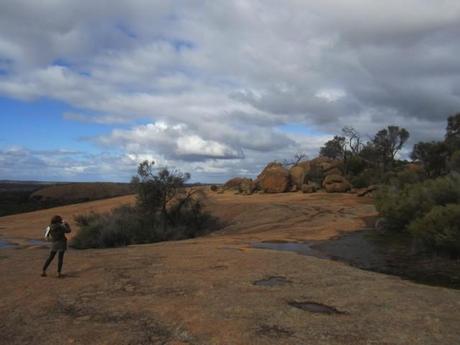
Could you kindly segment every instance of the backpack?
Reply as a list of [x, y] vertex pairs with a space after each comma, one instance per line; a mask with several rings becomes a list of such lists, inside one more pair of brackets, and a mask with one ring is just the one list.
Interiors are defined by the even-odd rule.
[[51, 227], [50, 229], [50, 226], [46, 226], [48, 227], [46, 228], [44, 233], [44, 237], [46, 241], [52, 241], [52, 237], [50, 231]]

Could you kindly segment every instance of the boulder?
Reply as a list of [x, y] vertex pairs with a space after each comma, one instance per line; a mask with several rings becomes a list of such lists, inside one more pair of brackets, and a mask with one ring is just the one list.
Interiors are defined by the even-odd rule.
[[305, 170], [303, 167], [299, 166], [295, 166], [289, 169], [291, 184], [294, 185], [299, 189], [300, 189], [302, 185], [306, 182], [306, 175]]
[[257, 178], [257, 185], [262, 192], [271, 193], [282, 193], [287, 191], [290, 185], [290, 178], [289, 171], [283, 167], [281, 163], [275, 163], [269, 163]]
[[299, 167], [300, 167], [304, 169], [305, 174], [309, 174], [308, 173], [310, 170], [310, 165], [311, 165], [310, 161], [301, 161], [299, 162], [294, 166]]
[[317, 189], [315, 185], [313, 184], [303, 184], [301, 188], [302, 192], [305, 193], [312, 193], [316, 192]]
[[247, 178], [243, 178], [239, 186], [239, 190], [242, 194], [249, 195], [253, 194], [253, 193], [256, 189], [256, 183], [251, 179]]
[[239, 190], [241, 182], [245, 179], [240, 177], [236, 177], [227, 181], [224, 185], [224, 189], [229, 190], [227, 189]]
[[340, 175], [330, 175], [326, 176], [323, 182], [323, 186], [328, 193], [335, 193], [333, 192], [341, 193], [349, 191], [352, 187], [352, 186], [345, 177], [344, 177]]

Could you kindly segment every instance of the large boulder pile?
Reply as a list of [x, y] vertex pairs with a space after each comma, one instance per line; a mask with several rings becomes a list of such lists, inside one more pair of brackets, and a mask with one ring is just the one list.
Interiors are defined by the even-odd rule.
[[330, 193], [334, 193], [335, 192], [339, 193], [343, 193], [348, 191], [351, 190], [352, 186], [348, 180], [344, 177], [340, 175], [330, 175], [326, 176], [323, 182], [323, 186], [326, 191]]
[[259, 175], [256, 180], [257, 186], [261, 191], [268, 193], [282, 193], [288, 191], [290, 184], [290, 175], [288, 170], [280, 163], [274, 162], [269, 163]]
[[238, 177], [231, 179], [224, 184], [223, 190], [233, 190], [239, 193], [249, 195], [253, 193], [257, 190], [267, 193], [278, 193], [302, 191], [304, 193], [313, 193], [322, 188], [329, 192], [346, 192], [351, 190], [352, 186], [343, 175], [343, 162], [326, 157], [321, 156], [309, 161], [300, 161], [289, 169], [277, 162], [272, 162], [267, 165], [258, 176], [256, 180]]

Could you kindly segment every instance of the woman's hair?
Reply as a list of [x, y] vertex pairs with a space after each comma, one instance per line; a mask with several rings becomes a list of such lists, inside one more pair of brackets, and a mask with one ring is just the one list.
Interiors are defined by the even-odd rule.
[[51, 224], [62, 223], [62, 217], [58, 215], [54, 215], [56, 216], [53, 216], [51, 220]]

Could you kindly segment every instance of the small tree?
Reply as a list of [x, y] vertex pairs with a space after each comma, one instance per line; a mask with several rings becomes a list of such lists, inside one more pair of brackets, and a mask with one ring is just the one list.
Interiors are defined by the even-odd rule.
[[458, 150], [460, 150], [460, 113], [457, 113], [457, 114], [449, 117], [447, 121], [447, 125], [445, 139], [445, 143], [447, 144], [450, 154]]
[[[182, 193], [185, 186], [185, 182], [191, 178], [188, 173], [182, 173], [175, 170], [170, 171], [165, 168], [160, 169], [155, 175], [154, 168], [154, 162], [144, 161], [138, 166], [137, 176], [133, 177], [132, 182], [137, 192], [137, 204], [140, 209], [147, 213], [154, 214], [160, 212], [165, 227], [168, 221], [172, 223], [172, 220], [168, 212], [168, 204], [178, 196], [180, 191]], [[186, 198], [192, 197], [190, 193]]]
[[288, 159], [283, 160], [282, 165], [286, 167], [296, 166], [297, 165], [303, 160], [307, 159], [309, 157], [305, 154], [301, 153], [296, 153], [298, 154], [295, 154], [292, 160], [286, 160]]

